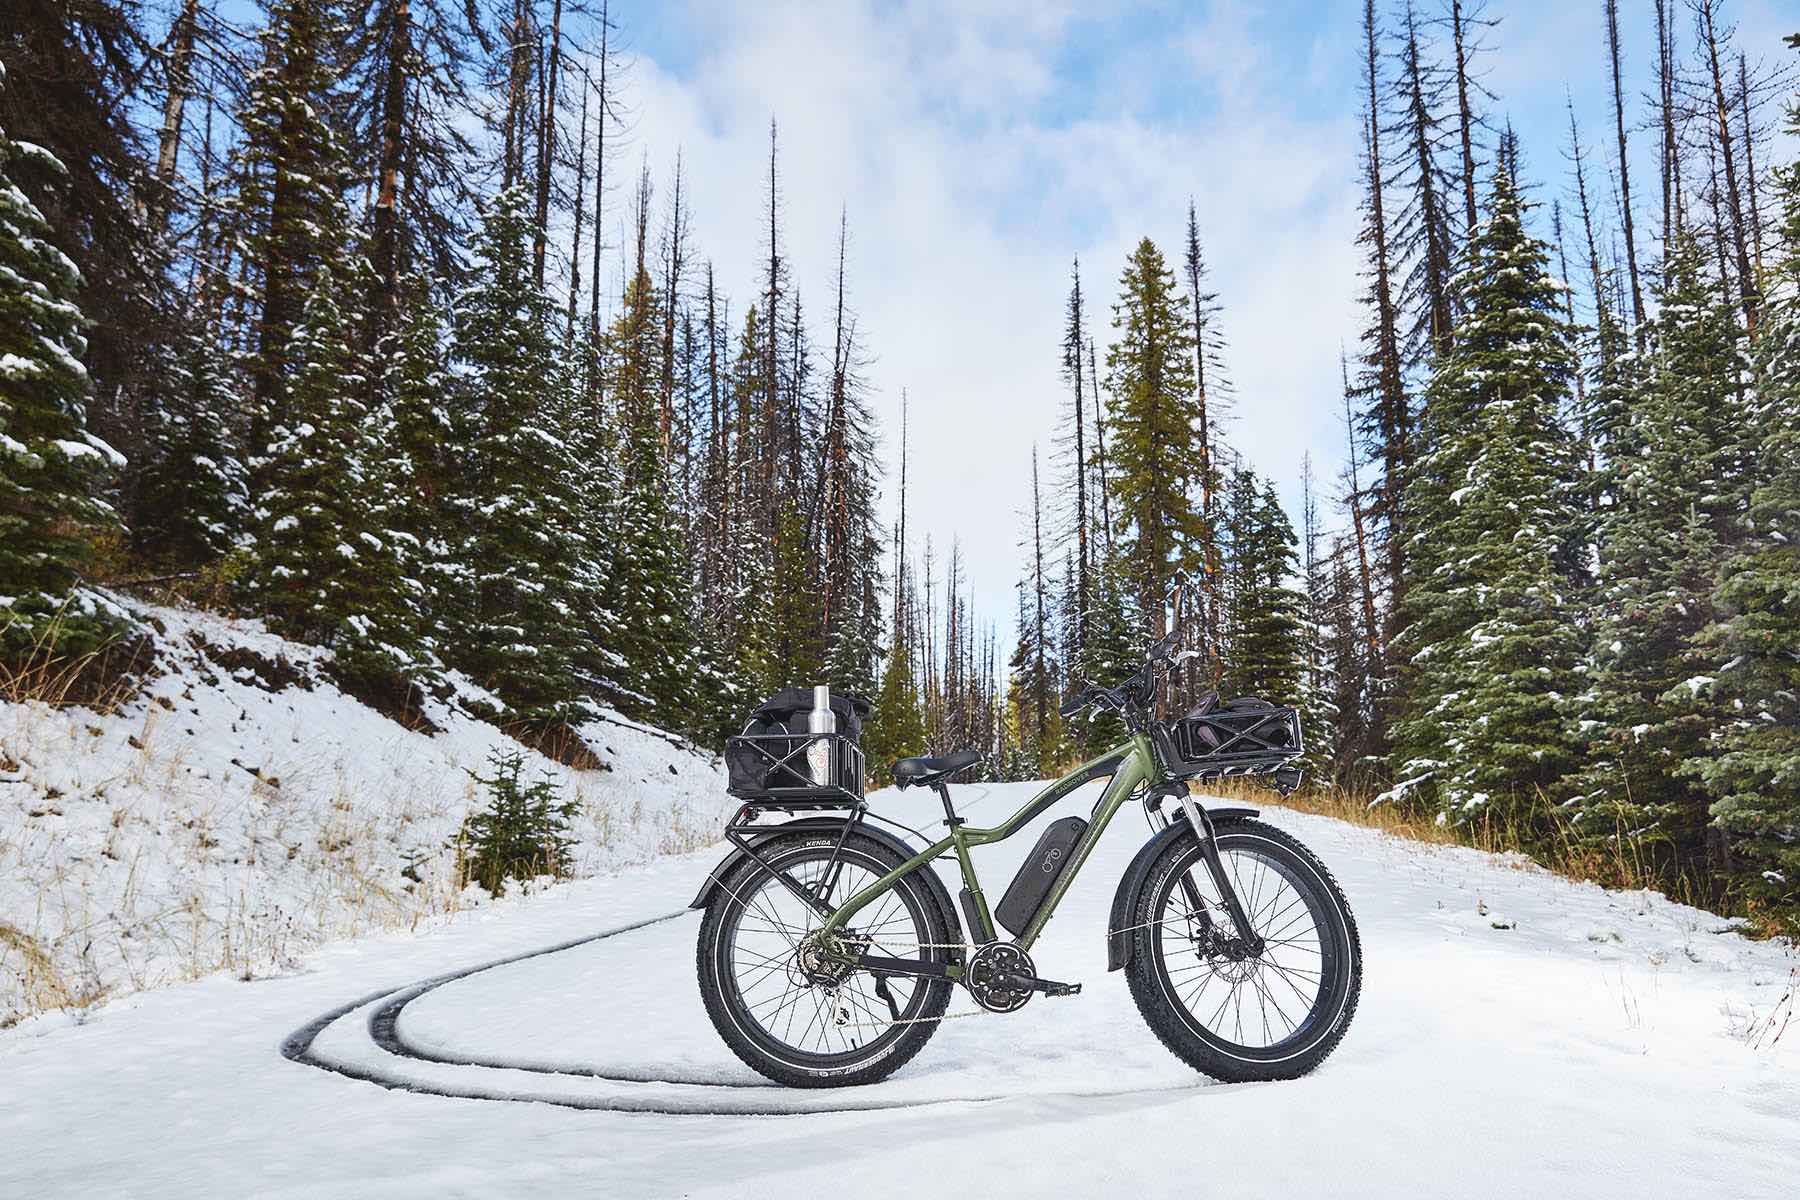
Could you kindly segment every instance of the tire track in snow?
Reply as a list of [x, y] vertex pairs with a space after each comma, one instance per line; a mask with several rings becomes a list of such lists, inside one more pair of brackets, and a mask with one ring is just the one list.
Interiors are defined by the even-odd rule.
[[[1018, 1099], [1104, 1099], [1201, 1090], [1206, 1083], [1133, 1089], [968, 1095], [910, 1100], [859, 1099], [840, 1090], [790, 1088], [772, 1083], [728, 1079], [680, 1078], [669, 1075], [452, 1056], [418, 1047], [405, 1040], [398, 1027], [405, 1006], [439, 987], [498, 968], [566, 951], [689, 916], [691, 910], [683, 909], [598, 933], [438, 975], [398, 988], [373, 992], [330, 1010], [289, 1035], [279, 1046], [285, 1059], [386, 1089], [456, 1099], [539, 1104], [572, 1109], [688, 1116], [802, 1116], [822, 1113], [897, 1110], [956, 1104], [982, 1104]], [[510, 1071], [549, 1076], [588, 1079], [634, 1087], [662, 1085], [678, 1090], [661, 1094], [609, 1096], [537, 1094], [492, 1086], [430, 1083], [386, 1073], [372, 1066], [326, 1058], [315, 1052], [314, 1043], [325, 1030], [352, 1013], [375, 1004], [367, 1023], [372, 1044], [399, 1059], [466, 1068], [472, 1072]], [[707, 1090], [722, 1089], [746, 1093], [744, 1100], [699, 1095], [683, 1096], [679, 1089]], [[750, 1098], [748, 1092], [783, 1096], [778, 1105]]]

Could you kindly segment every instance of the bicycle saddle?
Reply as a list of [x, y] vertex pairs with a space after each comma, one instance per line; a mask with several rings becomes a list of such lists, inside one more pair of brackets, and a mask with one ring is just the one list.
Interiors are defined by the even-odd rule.
[[970, 750], [958, 752], [943, 757], [911, 757], [898, 760], [893, 766], [893, 775], [896, 786], [902, 789], [916, 785], [931, 786], [957, 772], [981, 762], [984, 757], [983, 752]]

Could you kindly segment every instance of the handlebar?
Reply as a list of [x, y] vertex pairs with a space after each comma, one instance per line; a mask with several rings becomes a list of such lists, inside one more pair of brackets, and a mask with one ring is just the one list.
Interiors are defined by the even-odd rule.
[[[1158, 669], [1169, 664], [1174, 651], [1180, 640], [1182, 598], [1186, 585], [1179, 577], [1170, 591], [1170, 604], [1174, 613], [1169, 632], [1148, 647], [1144, 665], [1131, 676], [1114, 687], [1090, 685], [1063, 703], [1059, 711], [1063, 719], [1071, 718], [1095, 703], [1103, 703], [1108, 707], [1134, 718], [1138, 709], [1147, 708], [1154, 694]], [[1175, 657], [1174, 665], [1179, 665], [1191, 652]]]

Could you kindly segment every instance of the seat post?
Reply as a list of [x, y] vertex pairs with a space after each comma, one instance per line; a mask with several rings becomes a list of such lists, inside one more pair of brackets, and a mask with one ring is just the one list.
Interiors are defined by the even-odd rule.
[[965, 821], [954, 812], [946, 781], [940, 780], [931, 785], [940, 797], [946, 816], [946, 824], [953, 829], [961, 826]]

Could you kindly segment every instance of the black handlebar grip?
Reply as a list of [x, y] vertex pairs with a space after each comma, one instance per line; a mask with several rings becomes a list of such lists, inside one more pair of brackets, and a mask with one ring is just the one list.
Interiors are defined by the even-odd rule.
[[1062, 704], [1059, 711], [1061, 717], [1068, 718], [1077, 714], [1087, 705], [1091, 698], [1092, 688], [1082, 691]]

